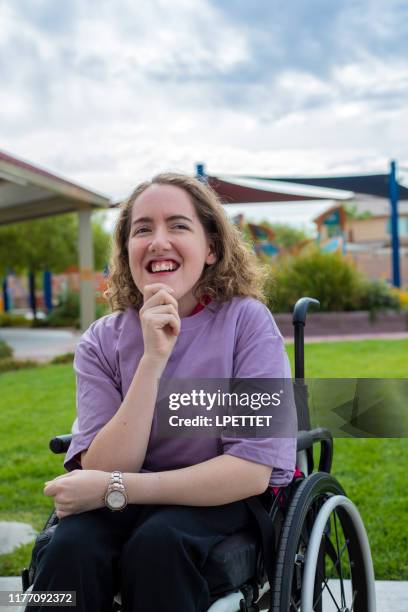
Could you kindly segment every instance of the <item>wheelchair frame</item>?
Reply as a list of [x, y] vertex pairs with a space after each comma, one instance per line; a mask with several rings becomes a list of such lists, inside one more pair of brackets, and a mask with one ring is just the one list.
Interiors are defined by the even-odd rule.
[[[330, 609], [345, 612], [376, 612], [374, 572], [369, 544], [364, 524], [357, 509], [338, 482], [330, 473], [333, 454], [333, 440], [329, 431], [323, 428], [311, 429], [306, 387], [304, 383], [304, 330], [309, 304], [320, 305], [317, 300], [305, 297], [296, 302], [293, 315], [295, 343], [295, 375], [294, 390], [298, 416], [297, 465], [302, 474], [287, 487], [271, 495], [271, 502], [268, 508], [253, 498], [250, 507], [261, 533], [262, 546], [258, 553], [256, 572], [252, 579], [236, 589], [217, 597], [206, 612], [257, 612], [264, 609], [273, 612], [325, 612]], [[50, 449], [55, 453], [66, 453], [72, 435], [61, 435], [50, 440]], [[34, 577], [33, 560], [29, 568], [22, 571], [23, 592], [31, 590]], [[333, 584], [328, 585], [327, 566], [338, 576], [339, 593], [333, 593]], [[320, 443], [319, 471], [314, 472], [313, 448], [316, 443]], [[54, 511], [49, 518], [42, 532], [59, 522]], [[121, 611], [120, 594], [113, 601], [113, 611]], [[350, 577], [348, 581], [344, 575], [345, 570]], [[275, 528], [280, 523], [280, 532]]]

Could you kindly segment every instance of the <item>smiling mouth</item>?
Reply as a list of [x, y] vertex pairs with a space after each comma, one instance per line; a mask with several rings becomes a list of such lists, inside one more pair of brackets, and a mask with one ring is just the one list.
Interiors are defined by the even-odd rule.
[[148, 264], [146, 268], [148, 272], [154, 274], [163, 273], [167, 273], [176, 271], [181, 265], [172, 260], [166, 260], [164, 261], [153, 261]]

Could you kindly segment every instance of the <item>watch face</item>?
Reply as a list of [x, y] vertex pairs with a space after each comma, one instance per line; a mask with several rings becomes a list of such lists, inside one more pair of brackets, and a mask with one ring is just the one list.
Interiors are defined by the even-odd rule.
[[117, 491], [112, 491], [108, 494], [107, 498], [107, 502], [109, 506], [113, 509], [120, 509], [126, 505], [126, 499], [124, 494], [120, 491], [115, 490]]

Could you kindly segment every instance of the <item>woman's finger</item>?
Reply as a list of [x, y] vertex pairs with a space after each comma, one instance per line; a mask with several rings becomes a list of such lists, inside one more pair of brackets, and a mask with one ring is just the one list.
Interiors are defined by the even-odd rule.
[[146, 285], [143, 289], [143, 293], [144, 301], [148, 300], [149, 299], [159, 291], [163, 289], [164, 290], [168, 292], [169, 294], [174, 293], [174, 291], [171, 287], [164, 283], [151, 283], [153, 284]]
[[144, 311], [143, 314], [141, 311], [141, 316], [145, 318], [150, 315], [163, 314], [171, 314], [177, 317], [179, 316], [177, 310], [173, 304], [163, 304], [165, 305], [154, 306]]
[[[154, 306], [162, 305], [167, 304], [173, 304], [178, 312], [178, 303], [174, 296], [169, 293], [169, 291], [161, 287], [151, 295], [144, 298], [144, 303], [140, 311], [141, 312]], [[149, 294], [147, 292], [146, 296]]]
[[52, 496], [56, 495], [57, 491], [57, 488], [53, 481], [52, 481], [45, 485], [44, 490], [43, 492], [45, 496]]
[[69, 514], [73, 514], [67, 510], [63, 509], [59, 507], [57, 508], [56, 506], [56, 514], [59, 519], [66, 518], [64, 517], [71, 515]]
[[156, 328], [162, 329], [166, 327], [167, 325], [171, 327], [174, 335], [179, 335], [181, 326], [179, 318], [172, 314], [154, 314], [149, 317]]

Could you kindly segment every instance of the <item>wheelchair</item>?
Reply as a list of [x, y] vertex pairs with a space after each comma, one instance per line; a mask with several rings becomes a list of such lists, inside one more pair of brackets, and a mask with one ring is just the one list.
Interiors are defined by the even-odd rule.
[[[295, 377], [294, 386], [298, 423], [297, 448], [297, 466], [293, 480], [287, 487], [269, 489], [261, 495], [246, 500], [254, 518], [252, 527], [241, 532], [228, 536], [212, 550], [203, 571], [211, 593], [209, 612], [258, 612], [265, 610], [272, 612], [328, 612], [335, 610], [342, 612], [376, 612], [374, 571], [368, 538], [360, 514], [339, 483], [330, 473], [333, 455], [333, 439], [331, 433], [323, 428], [311, 429], [307, 399], [307, 388], [304, 383], [304, 332], [307, 310], [310, 304], [320, 305], [317, 300], [305, 297], [296, 302], [293, 314], [295, 342]], [[58, 524], [58, 518], [53, 511], [35, 542], [29, 567], [22, 570], [23, 592], [31, 592], [36, 570], [36, 561], [39, 550], [49, 542]], [[50, 440], [50, 449], [55, 453], [66, 453], [72, 436], [63, 434]], [[112, 611], [121, 612], [121, 601], [118, 593], [112, 603]], [[314, 447], [319, 443], [318, 471], [314, 471]]]

